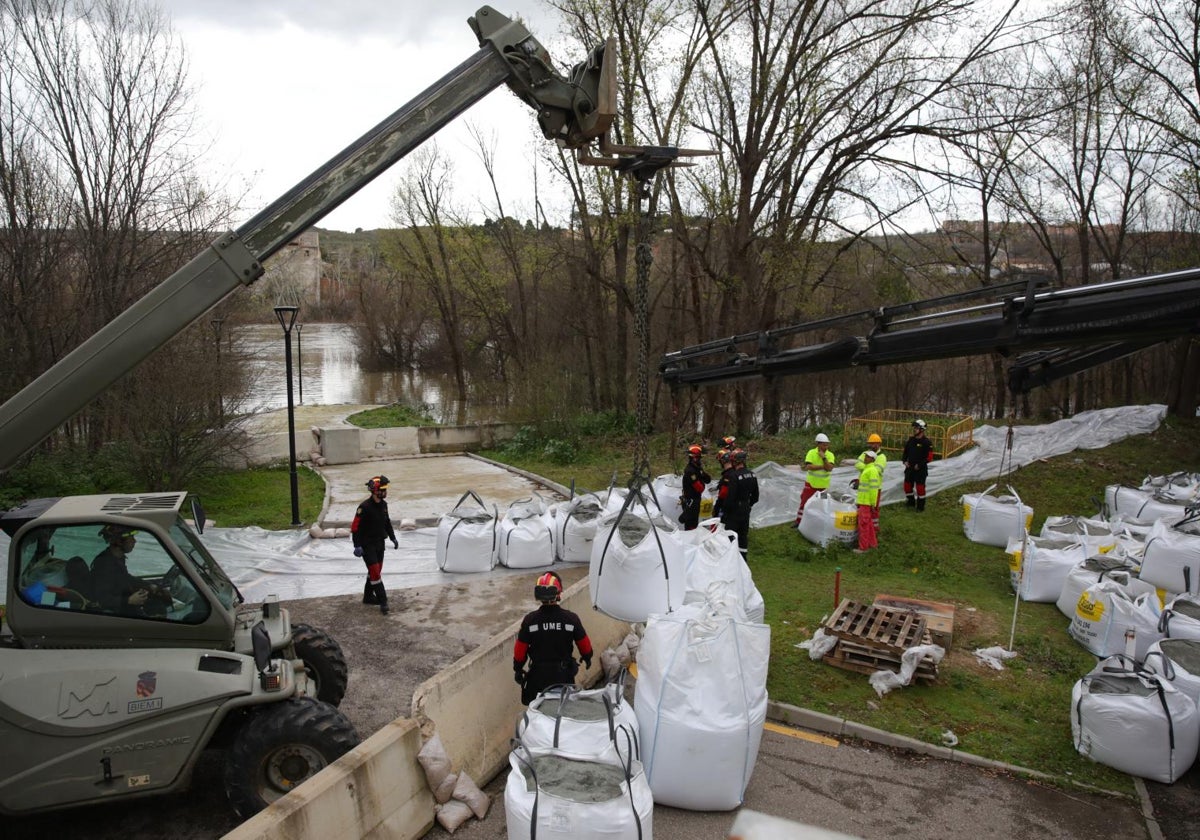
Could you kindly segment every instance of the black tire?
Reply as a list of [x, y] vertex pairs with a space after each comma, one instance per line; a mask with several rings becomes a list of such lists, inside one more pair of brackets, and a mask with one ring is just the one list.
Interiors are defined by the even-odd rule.
[[354, 727], [341, 712], [332, 706], [307, 697], [294, 697], [280, 703], [262, 707], [249, 716], [236, 735], [226, 757], [224, 772], [224, 785], [227, 797], [240, 817], [248, 818], [287, 793], [361, 742]]
[[345, 694], [348, 683], [348, 667], [341, 646], [324, 631], [306, 624], [293, 624], [292, 629], [292, 642], [295, 657], [303, 660], [308, 677], [313, 686], [313, 694], [317, 699], [335, 706], [339, 706]]

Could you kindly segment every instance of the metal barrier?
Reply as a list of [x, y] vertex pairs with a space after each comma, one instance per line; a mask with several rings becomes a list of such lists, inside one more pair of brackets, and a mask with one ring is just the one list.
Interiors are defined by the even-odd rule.
[[920, 412], [904, 409], [883, 409], [850, 419], [844, 426], [843, 447], [846, 452], [854, 451], [859, 447], [865, 447], [866, 438], [872, 433], [880, 435], [883, 440], [882, 449], [890, 455], [902, 453], [905, 443], [912, 434], [912, 422], [919, 418], [926, 422], [926, 435], [934, 445], [935, 458], [949, 458], [973, 445], [974, 418], [969, 415]]

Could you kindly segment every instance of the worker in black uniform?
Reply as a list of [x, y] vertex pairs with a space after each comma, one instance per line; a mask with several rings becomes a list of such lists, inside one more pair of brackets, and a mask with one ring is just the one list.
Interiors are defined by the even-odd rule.
[[169, 593], [157, 585], [144, 580], [130, 573], [126, 564], [127, 555], [135, 549], [137, 530], [125, 526], [110, 524], [104, 526], [99, 533], [108, 546], [93, 559], [91, 581], [94, 599], [103, 611], [136, 617], [164, 615], [172, 600]]
[[389, 515], [386, 497], [389, 483], [387, 476], [374, 476], [365, 483], [372, 496], [359, 505], [351, 525], [351, 534], [354, 547], [354, 555], [363, 559], [367, 569], [367, 578], [364, 587], [363, 604], [379, 606], [382, 614], [388, 614], [389, 610], [386, 590], [382, 581], [382, 569], [385, 547], [385, 538], [390, 539], [394, 549], [398, 549], [398, 544]]
[[686, 530], [693, 530], [698, 526], [702, 495], [712, 478], [704, 469], [701, 462], [703, 448], [698, 445], [693, 445], [688, 448], [689, 459], [682, 476], [682, 492], [681, 501], [682, 511], [678, 519]]
[[[521, 702], [526, 705], [545, 689], [555, 685], [572, 684], [578, 671], [578, 663], [574, 660], [572, 646], [577, 646], [585, 668], [590, 668], [593, 654], [592, 645], [578, 615], [560, 606], [562, 587], [561, 579], [553, 572], [546, 572], [537, 579], [534, 591], [535, 598], [542, 605], [522, 618], [514, 647], [513, 664], [515, 681], [522, 687]], [[525, 669], [527, 659], [531, 660], [529, 668]]]
[[756, 475], [746, 466], [747, 452], [739, 448], [730, 453], [730, 463], [731, 467], [726, 496], [721, 504], [721, 522], [727, 529], [737, 534], [739, 547], [743, 560], [747, 560], [749, 528], [751, 509], [759, 499], [759, 490]]
[[917, 418], [912, 425], [913, 433], [907, 441], [902, 452], [902, 460], [904, 468], [904, 489], [906, 497], [906, 506], [913, 507], [919, 512], [924, 511], [926, 503], [926, 487], [929, 463], [934, 459], [933, 445], [926, 435], [926, 422]]

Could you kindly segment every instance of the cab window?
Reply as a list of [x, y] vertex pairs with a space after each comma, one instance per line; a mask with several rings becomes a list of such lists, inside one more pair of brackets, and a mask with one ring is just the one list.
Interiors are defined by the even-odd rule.
[[211, 607], [153, 533], [110, 523], [95, 523], [30, 529], [22, 538], [16, 554], [19, 565], [18, 592], [23, 601], [35, 607], [70, 610], [185, 623], [203, 623]]

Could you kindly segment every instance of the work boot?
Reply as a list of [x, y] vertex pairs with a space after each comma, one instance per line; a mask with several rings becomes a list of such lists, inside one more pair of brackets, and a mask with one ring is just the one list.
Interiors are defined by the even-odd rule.
[[925, 497], [919, 497], [916, 501], [916, 508], [918, 512], [923, 512], [925, 509], [926, 500]]
[[386, 616], [389, 612], [388, 600], [386, 590], [382, 582], [374, 584], [376, 602], [380, 605], [380, 613]]
[[916, 498], [912, 495], [908, 495], [906, 498], [906, 507], [916, 507]]
[[365, 605], [377, 605], [379, 602], [373, 585], [369, 581], [364, 584], [364, 589], [362, 603]]

